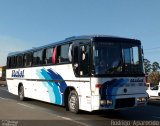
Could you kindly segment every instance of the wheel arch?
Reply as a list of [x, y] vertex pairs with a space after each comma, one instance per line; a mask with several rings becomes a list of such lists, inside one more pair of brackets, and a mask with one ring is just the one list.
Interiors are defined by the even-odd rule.
[[18, 85], [18, 94], [19, 96], [19, 91], [21, 86], [23, 86], [24, 87], [22, 82], [21, 81]]
[[23, 84], [21, 81], [18, 85], [18, 92], [19, 92], [20, 87], [24, 85]]

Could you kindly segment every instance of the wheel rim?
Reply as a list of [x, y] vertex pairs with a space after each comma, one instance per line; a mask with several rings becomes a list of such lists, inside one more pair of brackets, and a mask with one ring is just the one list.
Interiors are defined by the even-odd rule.
[[77, 99], [75, 95], [73, 95], [70, 97], [69, 104], [71, 110], [75, 110], [76, 108], [77, 103]]

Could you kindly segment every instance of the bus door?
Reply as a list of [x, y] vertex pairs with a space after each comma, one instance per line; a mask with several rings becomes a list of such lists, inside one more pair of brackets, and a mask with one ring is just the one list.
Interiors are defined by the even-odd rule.
[[91, 58], [90, 53], [90, 45], [85, 43], [86, 44], [80, 43], [82, 44], [77, 44], [73, 46], [73, 56], [74, 54], [73, 63], [73, 67], [76, 78], [78, 78], [78, 85], [79, 90], [78, 92], [79, 98], [80, 104], [79, 102], [80, 108], [80, 109], [84, 109], [85, 111], [86, 107], [90, 107], [91, 101], [91, 96], [90, 79], [90, 56]]

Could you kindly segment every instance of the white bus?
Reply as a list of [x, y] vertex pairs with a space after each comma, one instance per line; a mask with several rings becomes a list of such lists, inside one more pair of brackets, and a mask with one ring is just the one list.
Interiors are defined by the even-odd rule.
[[58, 42], [21, 52], [9, 53], [7, 60], [7, 77], [8, 91], [18, 96], [19, 94], [20, 100], [25, 100], [25, 98], [30, 98], [39, 100], [59, 105], [65, 106], [67, 111], [68, 110], [74, 113], [78, 113], [80, 109], [81, 110], [90, 111], [112, 109], [110, 110], [129, 108], [146, 105], [147, 99], [146, 101], [147, 94], [146, 94], [144, 78], [145, 76], [143, 68], [143, 56], [142, 52], [141, 43], [139, 40], [131, 39], [109, 36], [80, 36], [68, 38], [63, 41]]

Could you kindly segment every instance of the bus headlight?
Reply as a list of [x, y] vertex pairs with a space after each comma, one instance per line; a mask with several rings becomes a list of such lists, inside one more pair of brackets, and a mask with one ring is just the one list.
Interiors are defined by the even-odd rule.
[[112, 100], [106, 100], [107, 105], [112, 105]]
[[107, 101], [106, 103], [106, 100], [100, 100], [100, 104], [102, 105], [106, 105]]
[[146, 97], [139, 97], [141, 98], [137, 98], [137, 102], [146, 102], [147, 101]]
[[146, 96], [145, 98], [144, 96], [141, 100], [143, 101], [141, 102], [146, 102], [147, 100]]
[[103, 105], [112, 105], [112, 100], [100, 100], [100, 104]]

